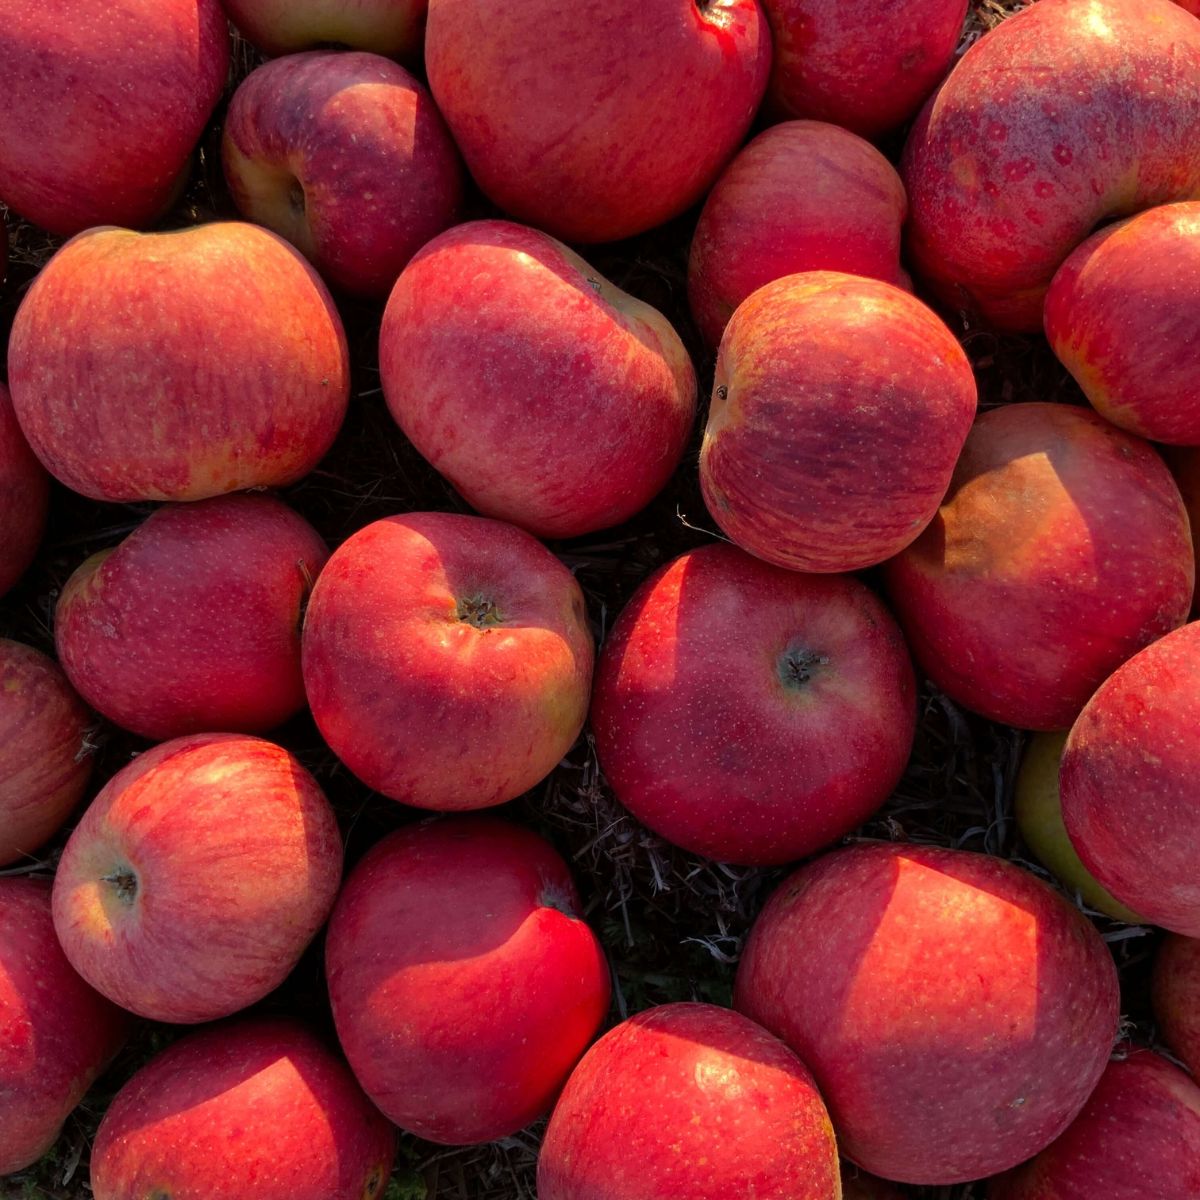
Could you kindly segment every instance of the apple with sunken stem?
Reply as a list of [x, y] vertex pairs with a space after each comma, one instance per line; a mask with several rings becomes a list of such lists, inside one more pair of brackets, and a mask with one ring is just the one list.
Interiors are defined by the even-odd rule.
[[0, 201], [51, 233], [64, 237], [101, 224], [143, 226], [161, 217], [183, 191], [193, 150], [222, 93], [230, 62], [228, 24], [219, 0], [57, 0], [52, 4], [0, 0], [0, 75], [5, 81], [5, 102], [0, 108]]
[[[1180, 490], [1189, 519], [1195, 557], [1200, 563], [1200, 447], [1168, 447], [1162, 448], [1165, 459]], [[1200, 587], [1193, 599], [1193, 613], [1200, 612]]]
[[758, 1200], [841, 1200], [835, 1131], [809, 1070], [783, 1043], [750, 1020], [721, 1006], [678, 1002], [643, 1011], [612, 1029], [591, 1049], [569, 1079], [551, 1117], [539, 1156], [537, 1184], [539, 1200], [644, 1200], [648, 1197], [687, 1197], [691, 1200], [726, 1200], [753, 1195]]
[[299, 1022], [260, 1018], [225, 1024], [184, 1037], [144, 1065], [116, 1095], [102, 1119], [91, 1155], [91, 1184], [96, 1200], [252, 1200], [375, 1200], [384, 1193], [395, 1155], [396, 1133], [368, 1101], [341, 1060]]
[[642, 822], [676, 845], [718, 860], [755, 865], [785, 863], [811, 853], [858, 826], [886, 800], [908, 764], [916, 721], [915, 680], [900, 629], [874, 594], [854, 578], [797, 574], [771, 566], [728, 546], [715, 543], [684, 554], [651, 576], [626, 606], [602, 649], [591, 716], [599, 762], [618, 799]]
[[266, 741], [233, 734], [203, 734], [168, 741], [138, 756], [108, 782], [85, 812], [63, 851], [54, 883], [53, 912], [58, 937], [73, 967], [102, 994], [141, 1017], [181, 1024], [201, 1023], [231, 1014], [259, 1000], [283, 981], [330, 912], [341, 879], [342, 845], [334, 814], [316, 782], [290, 753]]
[[228, 732], [264, 732], [283, 722], [306, 704], [300, 661], [300, 624], [304, 605], [329, 549], [308, 522], [278, 500], [268, 496], [239, 494], [160, 508], [120, 544], [89, 557], [64, 585], [54, 614], [57, 654], [70, 681], [88, 703], [116, 724], [154, 741], [216, 729]]
[[567, 865], [546, 841], [527, 830], [485, 817], [454, 817], [406, 827], [379, 842], [352, 872], [338, 900], [326, 940], [327, 976], [335, 1023], [346, 1058], [372, 1101], [400, 1128], [441, 1144], [473, 1144], [511, 1135], [546, 1112], [607, 1015], [611, 986], [603, 949], [587, 923]]
[[1200, 1079], [1200, 940], [1175, 934], [1167, 934], [1160, 945], [1155, 961], [1152, 980], [1153, 1011], [1163, 1040], [1196, 1077]]
[[129, 1017], [90, 988], [69, 965], [59, 945], [51, 918], [50, 883], [30, 877], [0, 875], [0, 1178], [24, 1169], [42, 1157], [55, 1141], [66, 1118], [122, 1046], [129, 1030]]
[[689, 304], [696, 322], [709, 344], [716, 346], [733, 312], [755, 290], [779, 278], [806, 271], [828, 270], [872, 277], [907, 288], [911, 285], [900, 263], [901, 230], [908, 208], [903, 185], [894, 167], [870, 143], [844, 129], [818, 121], [790, 121], [766, 130], [749, 143], [725, 169], [705, 202], [691, 245], [688, 279]]
[[875, 565], [903, 550], [936, 515], [975, 415], [977, 398], [973, 371], [964, 350], [944, 323], [914, 296], [886, 282], [821, 270], [788, 276], [761, 287], [740, 305], [722, 336], [709, 415], [700, 454], [700, 483], [707, 507], [720, 528], [739, 546], [764, 560], [797, 571], [843, 573]]
[[231, 101], [225, 121], [222, 148], [224, 173], [238, 211], [248, 220], [270, 228], [301, 250], [331, 286], [360, 296], [385, 297], [406, 264], [420, 247], [454, 223], [462, 201], [463, 177], [457, 151], [427, 90], [403, 68], [378, 55], [352, 52], [314, 52], [287, 56], [259, 67], [242, 82]]
[[9, 591], [25, 572], [35, 557], [45, 529], [49, 499], [49, 476], [30, 449], [17, 421], [7, 387], [0, 383], [0, 597]]
[[229, 18], [243, 36], [266, 54], [276, 56], [326, 47], [349, 48], [406, 60], [419, 58], [424, 33], [427, 0], [222, 0]]
[[660, 312], [615, 287], [562, 243], [536, 230], [506, 222], [482, 221], [457, 226], [423, 248], [400, 276], [386, 307], [380, 337], [380, 378], [390, 412], [414, 446], [482, 514], [511, 522], [543, 538], [571, 537], [616, 525], [637, 513], [661, 490], [682, 458], [696, 413], [696, 380], [691, 361], [675, 330]]
[[504, 212], [570, 242], [614, 241], [657, 226], [700, 200], [742, 142], [765, 91], [771, 59], [770, 34], [758, 0], [611, 0], [598, 7], [537, 0], [499, 6], [486, 0], [430, 0], [424, 58], [431, 90], [478, 186]]
[[331, 445], [344, 417], [349, 391], [348, 351], [338, 312], [320, 279], [299, 253], [277, 235], [248, 223], [220, 222], [165, 233], [141, 234], [114, 228], [92, 229], [72, 239], [47, 263], [26, 294], [14, 319], [8, 351], [9, 384], [15, 413], [34, 452], [58, 480], [89, 498], [108, 501], [193, 500], [245, 489], [291, 484], [310, 472]]

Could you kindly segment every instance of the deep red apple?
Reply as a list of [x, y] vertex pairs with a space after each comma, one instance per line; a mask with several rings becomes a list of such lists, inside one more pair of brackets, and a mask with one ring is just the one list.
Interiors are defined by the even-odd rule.
[[591, 717], [600, 763], [618, 798], [641, 821], [677, 845], [719, 860], [753, 864], [783, 863], [811, 853], [858, 826], [887, 799], [909, 760], [916, 719], [915, 686], [911, 664], [898, 627], [871, 591], [852, 578], [802, 575], [777, 569], [725, 545], [710, 545], [680, 556], [648, 579], [622, 612], [601, 654]]
[[902, 1182], [943, 1185], [979, 1178], [1022, 1162], [1049, 1144], [1078, 1113], [1104, 1069], [1117, 1027], [1120, 998], [1114, 961], [1094, 927], [1063, 897], [1028, 873], [996, 857], [934, 847], [874, 843], [835, 851], [800, 869], [779, 887], [754, 925], [737, 972], [735, 1006], [779, 1036], [809, 1065], [830, 1111], [843, 1154], [869, 1171]]
[[9, 383], [16, 415], [34, 452], [61, 482], [91, 498], [111, 501], [200, 499], [233, 491], [292, 483], [312, 469], [330, 446], [343, 419], [349, 391], [347, 344], [336, 309], [321, 281], [299, 254], [281, 238], [253, 225], [228, 221], [146, 236], [119, 229], [94, 229], [73, 239], [49, 261], [26, 294], [14, 320], [8, 352]]
[[752, 1196], [759, 1200], [840, 1200], [835, 1136], [824, 1104], [807, 1068], [783, 1043], [741, 1015], [709, 1004], [679, 1003], [648, 1009], [611, 1030], [592, 1048], [570, 1078], [550, 1120], [538, 1163], [539, 1200], [640, 1200], [650, 1197], [720, 1200]]
[[342, 1062], [296, 1021], [259, 1019], [205, 1029], [181, 1040], [143, 1066], [114, 1098], [100, 1125], [91, 1156], [91, 1183], [96, 1200], [374, 1200], [385, 1191], [395, 1153], [395, 1133], [365, 1098]]
[[326, 947], [327, 976], [337, 1031], [350, 1065], [371, 1099], [397, 1125], [426, 1139], [449, 1144], [484, 1143], [515, 1132], [545, 1113], [605, 1018], [610, 998], [609, 970], [599, 941], [586, 923], [568, 867], [548, 843], [530, 831], [477, 816], [422, 823], [389, 835], [369, 853], [349, 877], [331, 920]]
[[31, 452], [15, 416], [8, 390], [0, 383], [0, 596], [9, 591], [29, 566], [36, 554], [45, 528], [49, 494], [49, 478], [35, 455]]
[[[1195, 557], [1200, 563], [1200, 448], [1188, 447], [1163, 447], [1164, 455], [1179, 488], [1188, 514]], [[1200, 612], [1200, 587], [1193, 599], [1193, 613]]]
[[1161, 944], [1155, 961], [1153, 977], [1153, 1006], [1160, 1033], [1164, 1040], [1195, 1076], [1200, 1077], [1200, 940], [1168, 933]]
[[303, 518], [274, 498], [258, 495], [232, 495], [157, 510], [119, 546], [94, 554], [78, 568], [63, 587], [55, 613], [56, 649], [67, 675], [86, 701], [116, 724], [155, 741], [208, 730], [260, 732], [272, 729], [303, 707], [305, 698], [300, 661], [300, 622], [305, 601], [329, 554], [323, 540]]
[[203, 734], [166, 742], [142, 754], [112, 778], [93, 801], [66, 844], [55, 880], [53, 902], [55, 927], [67, 957], [88, 982], [123, 1007], [155, 1020], [194, 1024], [234, 1013], [261, 998], [282, 982], [329, 913], [340, 881], [343, 849], [332, 809], [312, 777], [288, 751], [260, 739], [227, 734]]
[[355, 48], [393, 57], [412, 58], [421, 50], [427, 5], [425, 0], [222, 0], [230, 19], [247, 39], [268, 55], [281, 55], [328, 46]]

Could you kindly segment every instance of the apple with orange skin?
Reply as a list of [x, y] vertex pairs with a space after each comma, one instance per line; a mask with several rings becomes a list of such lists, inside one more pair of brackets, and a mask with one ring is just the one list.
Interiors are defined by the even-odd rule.
[[16, 312], [8, 350], [9, 384], [18, 421], [35, 454], [60, 482], [94, 500], [198, 500], [232, 491], [294, 483], [314, 467], [334, 440], [345, 413], [349, 388], [348, 351], [339, 316], [324, 285], [298, 252], [276, 235], [251, 224], [225, 222], [148, 235], [115, 228], [93, 229], [72, 239], [44, 266]]
[[57, 235], [71, 235], [100, 224], [143, 226], [159, 218], [182, 191], [193, 150], [223, 90], [229, 65], [229, 30], [219, 0], [58, 0], [53, 4], [0, 0], [0, 76], [5, 79], [6, 101], [0, 109], [0, 199], [30, 221]]
[[276, 56], [330, 46], [368, 51], [390, 57], [408, 59], [418, 56], [422, 43], [427, 5], [426, 0], [222, 0], [229, 17], [243, 36], [266, 54]]
[[73, 967], [103, 995], [141, 1016], [181, 1024], [215, 1020], [256, 1002], [281, 983], [328, 916], [341, 878], [342, 844], [333, 812], [315, 781], [289, 752], [260, 739], [230, 734], [202, 734], [166, 742], [142, 754], [110, 780], [87, 809], [63, 851], [54, 883], [53, 914], [58, 937]]
[[49, 477], [29, 447], [17, 421], [8, 390], [0, 383], [0, 596], [10, 590], [33, 561], [42, 538], [46, 522], [49, 499]]
[[1163, 1040], [1196, 1077], [1200, 1079], [1200, 940], [1169, 933], [1161, 942], [1155, 961], [1152, 980], [1153, 1011]]
[[245, 218], [274, 230], [302, 251], [333, 287], [364, 296], [386, 296], [405, 265], [419, 248], [454, 222], [462, 200], [462, 170], [454, 144], [427, 90], [403, 68], [376, 54], [314, 51], [285, 57], [257, 68], [239, 85], [225, 119], [222, 149], [225, 176], [238, 209]]

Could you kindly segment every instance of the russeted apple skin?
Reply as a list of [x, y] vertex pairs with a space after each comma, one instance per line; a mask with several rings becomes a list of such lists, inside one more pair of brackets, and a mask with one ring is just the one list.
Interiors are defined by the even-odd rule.
[[66, 1118], [123, 1045], [131, 1025], [128, 1016], [95, 992], [72, 970], [58, 943], [51, 918], [50, 885], [43, 880], [19, 876], [0, 877], [0, 1177], [17, 1172], [37, 1161], [53, 1145]]
[[0, 200], [29, 220], [56, 235], [69, 236], [96, 225], [142, 226], [160, 217], [179, 193], [193, 150], [224, 88], [229, 64], [229, 31], [219, 0], [58, 0], [53, 4], [0, 0], [0, 75], [5, 81], [7, 99], [0, 112]]
[[418, 56], [422, 45], [427, 7], [426, 0], [222, 0], [231, 21], [245, 37], [266, 54], [274, 56], [286, 55], [332, 45], [371, 52], [408, 61]]
[[782, 1038], [808, 1064], [829, 1109], [843, 1154], [872, 1173], [901, 1182], [942, 1185], [977, 1179], [1020, 1163], [1050, 1144], [1078, 1113], [1104, 1069], [1117, 1028], [1120, 992], [1113, 959], [1094, 927], [1063, 897], [1029, 873], [993, 856], [926, 846], [874, 843], [834, 851], [793, 873], [775, 892], [754, 925], [738, 969], [733, 1006]]
[[[24, 573], [35, 557], [45, 529], [49, 498], [49, 477], [29, 447], [17, 421], [7, 388], [0, 383], [0, 597], [7, 593]], [[3, 278], [3, 258], [0, 254], [0, 279]]]
[[886, 591], [920, 667], [951, 699], [993, 720], [1041, 732], [1068, 728], [1094, 691], [1124, 660], [1186, 621], [1194, 588], [1195, 566], [1186, 512], [1171, 475], [1150, 444], [1109, 424], [1087, 408], [1045, 403], [1017, 403], [981, 414], [970, 433], [939, 513], [920, 538], [885, 566]]
[[911, 204], [906, 247], [915, 272], [952, 307], [972, 310], [1001, 329], [1034, 332], [1042, 328], [1044, 295], [1058, 267], [1101, 223], [1163, 204], [1200, 198], [1200, 23], [1169, 0], [1039, 0], [975, 42], [927, 104], [910, 133], [901, 168]]
[[143, 1200], [160, 1197], [182, 1200], [376, 1200], [385, 1192], [396, 1151], [395, 1131], [367, 1100], [342, 1061], [300, 1023], [290, 1019], [256, 1018], [222, 1024], [184, 1037], [147, 1063], [117, 1092], [101, 1122], [91, 1154], [91, 1183], [96, 1200]]
[[539, 1200], [639, 1200], [650, 1196], [683, 1200], [720, 1200], [725, 1197], [753, 1196], [760, 1200], [840, 1200], [837, 1151], [828, 1114], [808, 1069], [786, 1046], [755, 1023], [726, 1008], [701, 1003], [675, 1003], [648, 1009], [621, 1023], [597, 1042], [572, 1074], [551, 1117], [538, 1162]]
[[1152, 987], [1153, 1008], [1160, 1035], [1173, 1052], [1196, 1077], [1200, 1077], [1200, 940], [1168, 933], [1160, 944], [1153, 970]]
[[291, 484], [309, 472], [332, 444], [345, 414], [349, 389], [348, 351], [338, 312], [319, 277], [296, 250], [275, 234], [245, 222], [218, 222], [165, 233], [139, 234], [125, 229], [99, 228], [80, 234], [60, 249], [39, 274], [16, 312], [8, 350], [9, 385], [16, 415], [33, 451], [60, 482], [91, 499], [111, 501], [194, 500], [251, 488]]

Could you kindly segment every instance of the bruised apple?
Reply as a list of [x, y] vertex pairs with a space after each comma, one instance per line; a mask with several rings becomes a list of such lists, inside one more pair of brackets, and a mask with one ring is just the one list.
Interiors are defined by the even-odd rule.
[[1153, 968], [1152, 989], [1153, 1010], [1163, 1040], [1196, 1077], [1200, 1077], [1200, 940], [1169, 933], [1161, 942]]
[[15, 416], [8, 390], [0, 383], [0, 596], [9, 591], [29, 566], [36, 554], [45, 527], [49, 497], [49, 478], [35, 455], [31, 452]]

